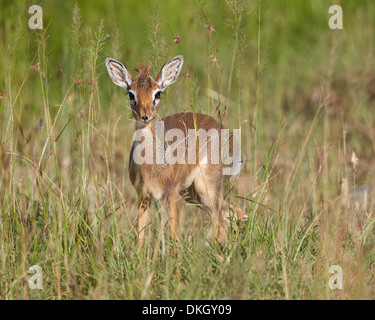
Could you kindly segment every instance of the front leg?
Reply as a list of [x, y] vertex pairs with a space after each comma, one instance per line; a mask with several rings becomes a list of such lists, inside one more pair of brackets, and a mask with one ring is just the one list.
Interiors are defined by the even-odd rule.
[[169, 222], [171, 227], [171, 237], [176, 240], [178, 239], [177, 234], [177, 228], [178, 224], [177, 223], [178, 203], [178, 190], [173, 190], [168, 197], [167, 201], [168, 205]]
[[140, 197], [138, 213], [138, 240], [140, 245], [142, 245], [144, 241], [145, 231], [146, 226], [148, 222], [150, 213], [151, 200], [150, 197], [146, 196], [147, 197]]

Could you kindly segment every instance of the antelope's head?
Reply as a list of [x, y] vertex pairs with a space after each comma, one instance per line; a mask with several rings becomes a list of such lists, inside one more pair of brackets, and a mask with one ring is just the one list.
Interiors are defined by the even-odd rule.
[[143, 123], [145, 126], [155, 119], [157, 114], [162, 93], [170, 85], [176, 81], [181, 71], [183, 63], [183, 56], [177, 56], [165, 63], [156, 79], [156, 80], [149, 74], [150, 68], [148, 64], [139, 68], [137, 77], [133, 79], [129, 72], [121, 62], [111, 58], [107, 58], [105, 61], [106, 66], [113, 83], [125, 89], [129, 97], [132, 111], [137, 123]]

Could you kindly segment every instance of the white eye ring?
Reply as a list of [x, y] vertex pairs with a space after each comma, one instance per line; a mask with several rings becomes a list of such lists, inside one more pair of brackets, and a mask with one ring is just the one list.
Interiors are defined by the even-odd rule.
[[127, 93], [131, 101], [136, 101], [136, 93], [130, 90], [128, 90]]
[[161, 98], [162, 90], [161, 92], [160, 90], [156, 92], [154, 96], [155, 100], [159, 100]]
[[161, 93], [162, 95], [163, 91], [159, 89], [158, 89], [153, 92], [153, 108], [151, 109], [155, 109], [159, 103], [161, 98]]

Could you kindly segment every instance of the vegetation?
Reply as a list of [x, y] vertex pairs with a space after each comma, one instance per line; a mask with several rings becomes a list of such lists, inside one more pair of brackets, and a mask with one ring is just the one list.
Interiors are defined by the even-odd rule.
[[[0, 8], [0, 299], [372, 299], [375, 293], [374, 245], [375, 175], [375, 84], [374, 35], [375, 3], [371, 1], [277, 0], [113, 1], [1, 0]], [[137, 198], [127, 174], [127, 163], [134, 129], [128, 99], [109, 79], [104, 63], [105, 57], [113, 57], [132, 69], [140, 60], [153, 62], [152, 72], [156, 76], [165, 61], [178, 54], [184, 55], [185, 65], [179, 80], [164, 94], [159, 114], [163, 116], [185, 110], [203, 112], [219, 119], [229, 128], [241, 128], [244, 169], [232, 187], [225, 190], [223, 197], [245, 210], [250, 219], [240, 224], [233, 222], [226, 246], [222, 248], [206, 236], [211, 218], [193, 206], [181, 204], [179, 228], [183, 239], [178, 243], [170, 240], [167, 211], [164, 203], [155, 203], [146, 246], [140, 248], [136, 240]], [[344, 14], [344, 30], [330, 30], [328, 7], [334, 3], [341, 4]], [[35, 3], [43, 8], [43, 30], [30, 30], [28, 8]], [[343, 271], [343, 290], [332, 290], [328, 285], [331, 265], [340, 265]], [[31, 290], [29, 267], [39, 265], [43, 272], [43, 290]]]

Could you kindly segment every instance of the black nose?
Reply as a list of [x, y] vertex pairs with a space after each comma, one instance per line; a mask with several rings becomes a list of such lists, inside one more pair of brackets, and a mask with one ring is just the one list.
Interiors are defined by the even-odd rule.
[[149, 120], [147, 119], [149, 118], [145, 115], [146, 116], [142, 116], [142, 120], [145, 121]]

